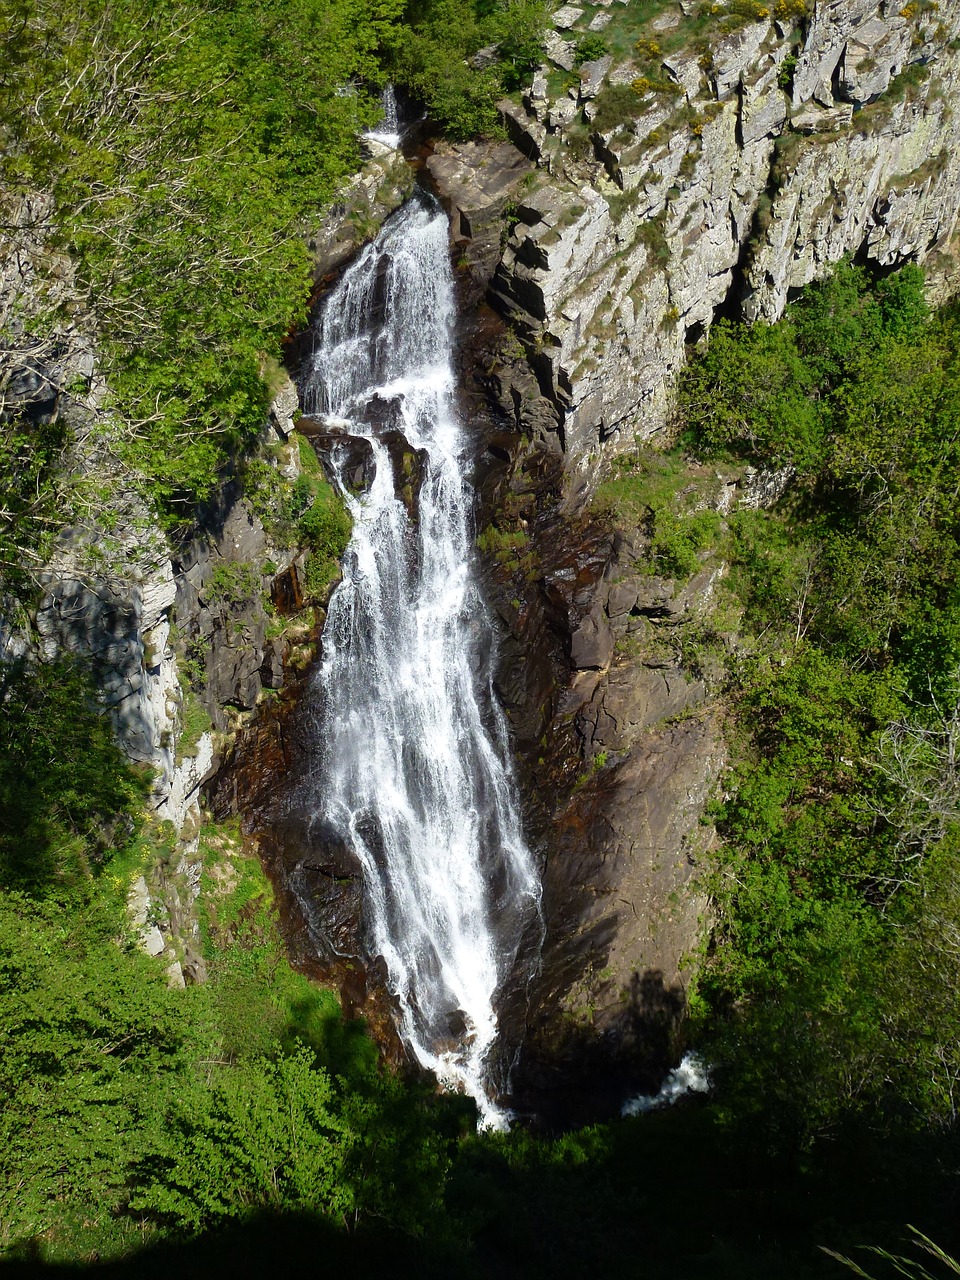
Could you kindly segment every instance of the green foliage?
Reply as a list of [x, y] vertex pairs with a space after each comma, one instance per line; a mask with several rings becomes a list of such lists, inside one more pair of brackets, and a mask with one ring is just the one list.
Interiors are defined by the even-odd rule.
[[267, 460], [258, 459], [247, 464], [244, 475], [246, 494], [271, 537], [281, 545], [308, 548], [305, 586], [307, 603], [320, 603], [339, 571], [339, 562], [348, 545], [352, 530], [352, 520], [346, 504], [324, 475], [317, 455], [307, 438], [297, 435], [300, 454], [301, 472], [292, 486]]
[[[541, 60], [543, 34], [548, 25], [544, 0], [410, 0], [406, 11], [407, 23], [387, 48], [387, 65], [393, 78], [428, 107], [430, 114], [456, 136], [466, 137], [496, 129], [496, 102], [506, 89], [518, 89]], [[479, 50], [493, 48], [495, 57], [472, 66], [471, 61]]]
[[212, 719], [196, 694], [185, 679], [182, 683], [182, 721], [180, 734], [177, 740], [177, 761], [196, 757], [202, 735], [212, 729]]
[[716, 543], [722, 523], [717, 512], [707, 510], [678, 516], [666, 505], [651, 507], [647, 527], [650, 538], [648, 567], [652, 573], [682, 581], [692, 576], [700, 567], [700, 553]]
[[702, 491], [692, 484], [681, 454], [645, 449], [616, 461], [611, 474], [596, 490], [593, 505], [595, 512], [612, 516], [623, 524], [641, 526], [648, 540], [644, 571], [685, 581], [700, 568], [701, 553], [716, 545], [721, 533], [721, 519], [715, 510], [696, 508]]
[[607, 52], [607, 46], [606, 41], [600, 33], [590, 33], [583, 36], [577, 41], [575, 53], [575, 65], [580, 66], [584, 63], [602, 58]]
[[[883, 1269], [885, 1274], [898, 1274], [910, 1280], [935, 1280], [934, 1273], [930, 1271], [926, 1259], [931, 1258], [940, 1265], [937, 1270], [939, 1275], [960, 1275], [960, 1262], [915, 1228], [909, 1227], [913, 1238], [911, 1242], [924, 1257], [918, 1259], [892, 1253], [880, 1247], [863, 1247], [882, 1261], [891, 1264], [892, 1270]], [[864, 1280], [871, 1280], [871, 1273], [864, 1270], [856, 1261], [833, 1250], [825, 1249], [827, 1254], [842, 1263], [851, 1271]]]
[[63, 424], [42, 422], [34, 424], [24, 417], [5, 425], [0, 440], [0, 573], [6, 590], [25, 598], [32, 594], [30, 570], [43, 563], [62, 519], [63, 497], [58, 479], [58, 466], [65, 440]]
[[344, 1175], [352, 1131], [342, 1116], [332, 1082], [326, 1072], [315, 1066], [310, 1050], [302, 1048], [277, 1059], [253, 1059], [216, 1073], [210, 1082], [194, 1079], [192, 1086], [169, 1097], [167, 1108], [158, 1116], [150, 1155], [136, 1163], [130, 1207], [164, 1224], [191, 1231], [247, 1215], [253, 1205], [278, 1209], [319, 1209], [341, 1220], [355, 1208], [351, 1187]]
[[215, 566], [211, 574], [207, 590], [212, 602], [230, 607], [243, 604], [259, 595], [261, 583], [261, 574], [255, 565], [243, 562], [221, 560]]
[[166, 987], [159, 963], [122, 943], [125, 875], [78, 907], [30, 900], [16, 892], [0, 891], [0, 1083], [6, 1104], [0, 1113], [0, 1250], [27, 1246], [70, 1259], [83, 1241], [100, 1252], [125, 1251], [145, 1234], [188, 1234], [270, 1209], [308, 1211], [352, 1228], [370, 1218], [417, 1235], [440, 1214], [450, 1136], [459, 1136], [461, 1104], [428, 1105], [428, 1097], [380, 1074], [375, 1048], [358, 1023], [345, 1023], [335, 998], [292, 970], [283, 953], [270, 886], [255, 856], [244, 853], [230, 830], [207, 827], [200, 836], [203, 862], [202, 925], [211, 978], [205, 986], [178, 991]]
[[603, 133], [609, 132], [626, 123], [637, 115], [639, 107], [639, 101], [636, 91], [629, 85], [616, 85], [606, 84], [602, 88], [595, 101], [596, 108], [593, 123], [597, 130]]
[[135, 1129], [143, 1127], [157, 1091], [183, 1070], [195, 1029], [184, 1015], [183, 1001], [166, 988], [156, 965], [137, 952], [124, 952], [114, 942], [118, 917], [100, 907], [81, 916], [10, 893], [0, 893], [0, 1024], [3, 1028], [0, 1081], [6, 1103], [0, 1113], [0, 1243], [5, 1246], [57, 1227], [74, 1207], [107, 1217], [124, 1203], [126, 1177], [139, 1145]]
[[731, 1123], [778, 1150], [807, 1149], [861, 1114], [882, 1130], [953, 1123], [947, 1098], [955, 1057], [948, 1044], [958, 1017], [945, 938], [953, 937], [960, 903], [954, 892], [958, 808], [945, 769], [956, 716], [958, 542], [954, 506], [958, 482], [956, 317], [951, 310], [929, 318], [918, 268], [908, 267], [875, 283], [858, 267], [842, 262], [832, 276], [807, 290], [776, 326], [716, 326], [707, 352], [695, 359], [681, 387], [690, 444], [709, 455], [728, 453], [795, 470], [793, 488], [771, 511], [742, 510], [729, 518], [732, 564], [729, 582], [741, 605], [746, 645], [737, 672], [737, 760], [714, 816], [723, 840], [713, 885], [720, 915], [714, 950], [702, 973], [700, 992]]
[[331, 485], [324, 480], [314, 480], [310, 482], [311, 499], [297, 518], [297, 527], [302, 541], [307, 544], [316, 555], [326, 560], [335, 561], [344, 553], [351, 534], [352, 522], [343, 503]]
[[399, 17], [400, 0], [286, 0], [273, 6], [250, 0], [234, 5], [143, 4], [143, 0], [80, 0], [66, 13], [50, 0], [20, 4], [15, 20], [18, 54], [0, 88], [0, 127], [5, 145], [1, 179], [10, 191], [49, 190], [55, 201], [56, 237], [77, 263], [78, 286], [93, 309], [119, 426], [111, 436], [163, 506], [181, 512], [210, 491], [231, 452], [251, 442], [262, 421], [268, 395], [263, 376], [291, 322], [304, 314], [310, 270], [298, 223], [325, 203], [357, 160], [357, 131], [376, 115], [376, 104], [358, 85], [381, 76], [375, 51]]
[[0, 669], [0, 886], [37, 895], [82, 899], [89, 891], [92, 878], [105, 866], [116, 848], [129, 842], [134, 818], [149, 786], [149, 780], [131, 769], [116, 744], [108, 717], [97, 704], [91, 674], [81, 662], [66, 658], [50, 664], [10, 663]]
[[305, 437], [297, 436], [302, 470], [292, 485], [267, 460], [255, 460], [247, 464], [244, 474], [245, 492], [270, 535], [281, 544], [307, 546], [324, 562], [332, 563], [341, 557], [351, 536], [352, 522], [344, 502], [325, 477], [315, 451]]
[[524, 530], [504, 530], [491, 523], [477, 536], [477, 548], [485, 554], [492, 554], [503, 560], [508, 560], [514, 556], [520, 556], [529, 543], [529, 534]]
[[824, 432], [821, 407], [813, 394], [815, 384], [797, 349], [797, 335], [790, 321], [771, 326], [760, 323], [751, 327], [720, 321], [712, 330], [708, 350], [693, 360], [681, 379], [681, 398], [688, 421], [696, 424], [694, 437], [698, 446], [716, 453], [727, 451], [760, 458], [774, 466], [789, 463], [803, 469], [812, 468], [822, 457]]

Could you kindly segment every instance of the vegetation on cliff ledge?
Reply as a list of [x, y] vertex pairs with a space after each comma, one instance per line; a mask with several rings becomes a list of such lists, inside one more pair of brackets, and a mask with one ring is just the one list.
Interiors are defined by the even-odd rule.
[[928, 316], [919, 268], [908, 266], [875, 282], [859, 267], [843, 262], [829, 279], [808, 288], [777, 325], [719, 325], [682, 380], [689, 445], [710, 457], [735, 456], [792, 478], [771, 510], [743, 510], [728, 519], [732, 590], [740, 605], [742, 640], [729, 668], [735, 766], [714, 815], [724, 842], [713, 887], [719, 910], [715, 940], [700, 981], [700, 995], [730, 1117], [756, 1142], [810, 1151], [856, 1122], [880, 1132], [953, 1136], [956, 1127], [960, 1024], [955, 938], [960, 920], [960, 785], [956, 765], [960, 734], [960, 530], [956, 517], [960, 480], [960, 312], [954, 306]]
[[[0, 186], [3, 313], [0, 341], [9, 368], [0, 386], [4, 416], [30, 406], [23, 430], [0, 449], [0, 483], [36, 529], [57, 513], [37, 501], [35, 489], [51, 493], [62, 440], [37, 421], [59, 397], [61, 410], [90, 391], [89, 366], [64, 381], [58, 367], [79, 336], [94, 343], [103, 379], [95, 429], [104, 452], [137, 477], [166, 517], [186, 518], [219, 481], [230, 461], [252, 445], [265, 419], [269, 377], [285, 334], [305, 317], [312, 277], [305, 234], [361, 159], [360, 132], [379, 117], [379, 88], [391, 74], [424, 100], [442, 125], [467, 134], [495, 124], [494, 104], [505, 83], [525, 72], [538, 58], [544, 6], [530, 0], [283, 0], [275, 4], [126, 0], [13, 0], [0, 14], [0, 42], [8, 53], [0, 85]], [[33, 396], [14, 393], [25, 371], [41, 385]], [[33, 533], [20, 523], [15, 551], [25, 551]], [[463, 60], [485, 44], [493, 48], [475, 67]], [[15, 270], [19, 255], [29, 264], [26, 273]]]

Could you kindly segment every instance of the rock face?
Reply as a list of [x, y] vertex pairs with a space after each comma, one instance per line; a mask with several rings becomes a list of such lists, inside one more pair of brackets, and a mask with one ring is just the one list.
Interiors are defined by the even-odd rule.
[[[787, 0], [770, 17], [760, 4], [748, 21], [724, 10], [700, 45], [643, 39], [633, 63], [605, 55], [577, 63], [580, 40], [614, 28], [621, 5], [558, 9], [543, 66], [522, 101], [501, 104], [509, 141], [439, 144], [424, 165], [450, 216], [462, 314], [458, 343], [464, 418], [475, 425], [479, 549], [500, 635], [498, 687], [511, 724], [530, 837], [542, 861], [546, 934], [540, 972], [529, 992], [509, 993], [500, 1016], [527, 1029], [513, 1081], [518, 1105], [568, 1119], [610, 1113], [627, 1092], [652, 1091], [677, 1042], [690, 954], [702, 937], [709, 906], [695, 879], [713, 835], [701, 816], [724, 765], [721, 705], [685, 641], [702, 624], [723, 566], [709, 560], [683, 585], [646, 573], [642, 535], [593, 516], [585, 503], [605, 462], [669, 425], [673, 384], [689, 350], [721, 315], [774, 321], [794, 292], [849, 252], [883, 270], [909, 260], [926, 262], [935, 298], [945, 297], [955, 278], [960, 126], [951, 109], [960, 88], [960, 0], [901, 8], [872, 0], [817, 2], [808, 18]], [[0, 654], [89, 657], [127, 754], [155, 770], [155, 809], [181, 832], [186, 845], [131, 892], [131, 913], [147, 949], [169, 951], [172, 983], [202, 978], [191, 915], [197, 870], [188, 853], [203, 782], [220, 816], [240, 809], [259, 837], [285, 906], [294, 957], [341, 982], [350, 1009], [369, 1016], [399, 1057], [382, 972], [362, 963], [362, 899], [355, 865], [291, 818], [276, 785], [296, 786], [299, 724], [284, 642], [269, 640], [261, 597], [269, 591], [280, 614], [297, 613], [304, 603], [297, 561], [279, 556], [234, 484], [183, 543], [172, 547], [132, 497], [109, 538], [71, 533], [55, 550], [33, 626], [0, 620]], [[310, 237], [319, 289], [410, 191], [411, 171], [395, 153], [374, 157]], [[101, 396], [91, 340], [76, 328], [22, 359], [3, 405], [38, 416], [57, 412], [58, 387], [86, 379], [85, 414], [97, 414]], [[0, 302], [29, 282], [41, 206], [12, 212], [24, 225], [20, 255], [0, 281]], [[788, 474], [723, 481], [715, 507], [775, 500]], [[419, 491], [418, 457], [398, 435], [391, 457], [411, 509]], [[278, 449], [292, 433], [298, 406], [294, 387], [285, 383], [270, 410]], [[201, 703], [210, 726], [184, 747], [184, 722]], [[369, 457], [358, 444], [351, 478], [359, 493], [369, 481]], [[277, 715], [254, 718], [265, 688], [280, 691]], [[683, 33], [678, 13], [665, 10], [650, 30]], [[320, 448], [335, 440], [336, 424], [308, 426]], [[279, 469], [296, 479], [295, 450], [287, 445]], [[239, 728], [232, 764], [209, 781]], [[66, 261], [58, 288], [73, 288]]]
[[[694, 883], [713, 833], [701, 821], [725, 761], [720, 709], [703, 673], [694, 674], [684, 651], [706, 620], [723, 564], [708, 560], [686, 584], [650, 576], [645, 563], [645, 536], [623, 535], [604, 517], [568, 513], [562, 461], [554, 451], [517, 436], [491, 507], [502, 527], [512, 520], [522, 532], [499, 540], [487, 529], [479, 545], [494, 548], [486, 560], [487, 592], [500, 623], [499, 693], [511, 724], [530, 837], [542, 860], [545, 936], [541, 964], [521, 1012], [506, 1007], [500, 1016], [525, 1019], [523, 1049], [513, 1075], [514, 1105], [550, 1124], [613, 1114], [632, 1087], [655, 1088], [676, 1046], [686, 1002], [687, 962], [701, 939], [709, 902]], [[713, 500], [731, 502], [727, 484], [711, 476]]]
[[[524, 1047], [514, 1073], [516, 1104], [552, 1118], [610, 1114], [630, 1091], [655, 1089], [681, 1034], [689, 958], [703, 938], [710, 906], [696, 879], [714, 834], [702, 814], [725, 764], [721, 703], [688, 642], [704, 625], [723, 566], [708, 560], [682, 585], [647, 573], [643, 535], [592, 517], [584, 503], [604, 462], [667, 426], [675, 375], [718, 314], [774, 320], [794, 291], [850, 252], [883, 268], [923, 259], [942, 293], [951, 278], [960, 175], [948, 160], [959, 137], [947, 103], [960, 82], [957, 5], [939, 12], [936, 23], [859, 0], [817, 7], [810, 19], [724, 19], [703, 47], [641, 52], [634, 66], [605, 55], [575, 68], [577, 40], [611, 25], [571, 6], [558, 13], [547, 56], [577, 80], [557, 98], [544, 67], [523, 100], [501, 107], [510, 142], [440, 144], [426, 162], [431, 182], [449, 212], [461, 303], [459, 350], [465, 418], [475, 425], [479, 538], [488, 596], [500, 627], [499, 691], [512, 728], [529, 834], [542, 860], [546, 933], [541, 970], [529, 993], [507, 993], [500, 1014], [506, 1024], [526, 1023]], [[296, 781], [296, 716], [239, 743], [235, 785], [217, 786], [218, 808], [246, 804], [287, 902], [292, 946], [301, 960], [325, 951], [354, 1008], [387, 1021], [375, 967], [363, 966], [361, 902], [355, 870], [331, 847], [304, 858], [309, 839], [278, 807], [263, 762], [275, 758], [275, 778]], [[722, 477], [709, 501], [718, 511], [775, 500], [790, 476]], [[656, 31], [683, 30], [677, 14], [664, 13]], [[306, 914], [297, 905], [297, 893], [308, 891], [315, 908]], [[366, 460], [357, 453], [357, 489], [366, 483]], [[293, 886], [287, 873], [296, 863], [306, 880]], [[307, 916], [324, 935], [308, 937]]]
[[[926, 262], [934, 296], [944, 296], [955, 276], [954, 236], [960, 199], [960, 126], [952, 107], [960, 90], [960, 6], [953, 0], [934, 11], [911, 5], [902, 9], [865, 0], [818, 3], [809, 21], [763, 17], [724, 34], [722, 27], [701, 46], [665, 55], [650, 41], [644, 64], [582, 67], [579, 100], [549, 101], [544, 74], [536, 78], [523, 108], [505, 101], [501, 110], [512, 141], [538, 168], [515, 201], [512, 224], [489, 294], [522, 343], [539, 390], [553, 409], [553, 429], [566, 455], [572, 486], [595, 473], [601, 459], [661, 430], [669, 418], [672, 386], [689, 344], [705, 336], [717, 312], [772, 321], [779, 317], [790, 295], [849, 252], [886, 269], [908, 260]], [[462, 163], [454, 184], [459, 201], [471, 183]], [[632, 84], [633, 96], [612, 98], [609, 86]], [[570, 60], [550, 45], [548, 55], [557, 68]], [[563, 12], [561, 44], [567, 37], [571, 8]], [[432, 172], [442, 187], [446, 174], [439, 165]], [[488, 168], [476, 185], [490, 186]]]
[[[47, 244], [50, 201], [40, 196], [15, 202], [0, 194], [7, 218], [0, 239], [0, 304], [10, 319], [4, 345], [0, 421], [24, 419], [39, 424], [66, 423], [71, 444], [61, 460], [64, 472], [81, 481], [69, 520], [33, 574], [37, 592], [29, 607], [11, 596], [0, 596], [0, 662], [50, 663], [69, 655], [87, 664], [125, 755], [151, 778], [151, 861], [130, 892], [130, 915], [135, 933], [149, 954], [162, 955], [173, 986], [204, 979], [196, 901], [200, 870], [194, 856], [200, 820], [201, 786], [211, 777], [236, 726], [253, 713], [265, 685], [276, 689], [284, 681], [283, 642], [267, 640], [263, 598], [284, 550], [269, 546], [263, 527], [234, 482], [220, 489], [216, 502], [198, 514], [190, 537], [175, 542], [160, 529], [139, 478], [126, 470], [111, 446], [112, 419], [104, 406], [106, 388], [97, 367], [93, 325], [77, 289], [70, 260]], [[299, 408], [298, 392], [288, 378], [280, 380], [265, 429], [264, 460], [273, 460], [291, 482], [298, 474], [298, 446], [285, 444]], [[58, 318], [39, 338], [33, 320], [48, 311]]]

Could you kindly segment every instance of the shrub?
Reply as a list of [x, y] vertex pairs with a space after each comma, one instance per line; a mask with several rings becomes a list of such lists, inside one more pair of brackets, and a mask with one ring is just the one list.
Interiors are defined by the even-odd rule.
[[597, 60], [605, 56], [608, 50], [606, 42], [602, 35], [595, 33], [591, 33], [582, 37], [576, 44], [575, 57], [575, 64], [580, 67], [583, 63]]

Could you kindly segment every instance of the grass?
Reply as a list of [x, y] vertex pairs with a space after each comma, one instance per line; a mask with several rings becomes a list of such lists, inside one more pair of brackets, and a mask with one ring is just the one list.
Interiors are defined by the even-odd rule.
[[597, 488], [594, 498], [594, 509], [610, 512], [626, 524], [639, 525], [647, 507], [674, 501], [682, 488], [690, 480], [688, 467], [681, 451], [664, 452], [640, 446], [635, 453], [619, 458], [614, 462], [610, 476]]
[[211, 718], [194, 691], [188, 687], [183, 688], [181, 733], [176, 746], [176, 761], [178, 765], [186, 759], [191, 759], [197, 756], [201, 737], [212, 728]]
[[636, 454], [616, 460], [609, 478], [598, 487], [593, 502], [594, 512], [603, 514], [624, 528], [640, 528], [648, 539], [645, 558], [640, 566], [645, 572], [684, 581], [700, 568], [703, 553], [719, 546], [726, 531], [720, 514], [705, 504], [715, 483], [712, 478], [705, 484], [699, 475], [691, 471], [679, 450], [664, 453], [654, 449], [638, 447]]

